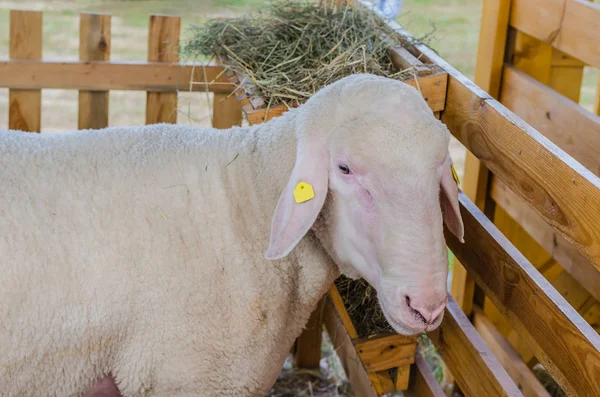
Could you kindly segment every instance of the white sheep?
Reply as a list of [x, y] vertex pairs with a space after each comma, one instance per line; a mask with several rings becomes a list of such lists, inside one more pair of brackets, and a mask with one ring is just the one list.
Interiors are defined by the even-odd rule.
[[[370, 75], [354, 75], [325, 87], [301, 107], [263, 125], [226, 131], [167, 124], [42, 135], [0, 131], [0, 320], [0, 396], [114, 396], [118, 389], [123, 396], [263, 396], [277, 377], [287, 353], [317, 303], [340, 272], [352, 277], [363, 277], [376, 287], [385, 316], [399, 333], [412, 334], [439, 326], [446, 299], [447, 256], [442, 229], [442, 215], [450, 229], [462, 240], [462, 226], [448, 152], [449, 135], [416, 90], [406, 84]], [[297, 203], [293, 192], [303, 181], [305, 202]]]

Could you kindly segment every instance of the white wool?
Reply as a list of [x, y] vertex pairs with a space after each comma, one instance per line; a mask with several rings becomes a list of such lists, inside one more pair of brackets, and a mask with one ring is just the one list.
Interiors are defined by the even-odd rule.
[[[344, 84], [336, 84], [314, 96], [308, 104], [262, 126], [221, 130], [166, 124], [42, 135], [0, 131], [0, 340], [0, 396], [80, 396], [102, 377], [111, 372], [123, 396], [263, 396], [275, 380], [292, 343], [300, 333], [314, 307], [340, 272], [312, 232], [306, 235], [287, 257], [273, 262], [265, 259], [274, 208], [295, 164], [297, 137], [308, 133], [325, 140], [359, 111], [338, 104]], [[374, 81], [372, 76], [356, 76], [346, 80], [365, 85]], [[355, 106], [366, 106], [357, 93], [358, 98]], [[420, 141], [412, 137], [411, 146]]]

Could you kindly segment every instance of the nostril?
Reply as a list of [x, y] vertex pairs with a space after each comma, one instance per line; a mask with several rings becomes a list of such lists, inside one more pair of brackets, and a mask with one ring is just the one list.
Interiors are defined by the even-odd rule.
[[407, 305], [418, 320], [426, 324], [431, 324], [435, 322], [440, 316], [443, 312], [447, 303], [447, 297], [440, 305], [434, 306], [419, 306], [414, 304], [410, 297], [406, 296], [406, 301]]

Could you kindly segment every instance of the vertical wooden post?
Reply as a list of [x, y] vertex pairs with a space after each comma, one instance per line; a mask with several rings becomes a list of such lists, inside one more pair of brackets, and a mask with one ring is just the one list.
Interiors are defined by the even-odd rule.
[[294, 357], [296, 366], [300, 368], [313, 369], [320, 369], [321, 348], [323, 325], [323, 311], [325, 302], [324, 298], [319, 301], [316, 309], [311, 315], [307, 324], [303, 332], [296, 341], [295, 355]]
[[[164, 62], [175, 63], [179, 61], [178, 48], [179, 50], [180, 24], [180, 18], [178, 17], [151, 15], [149, 22], [148, 55], [148, 61], [155, 62]], [[169, 123], [176, 123], [177, 119], [177, 93], [166, 92], [147, 92], [146, 119], [146, 124], [152, 124], [164, 122]]]
[[242, 120], [242, 109], [235, 95], [216, 93], [215, 92], [213, 100], [213, 117], [212, 124], [214, 128], [225, 129], [235, 126], [241, 126]]
[[[9, 55], [11, 59], [20, 59], [41, 60], [42, 56], [42, 12], [23, 11], [11, 10], [10, 15], [10, 44]], [[29, 90], [9, 89], [9, 129], [18, 130], [29, 132], [40, 132], [41, 126], [41, 89]]]
[[[479, 43], [476, 63], [475, 78], [475, 83], [495, 98], [499, 97], [509, 19], [511, 0], [484, 0], [482, 14]], [[466, 195], [481, 209], [489, 216], [493, 216], [494, 208], [488, 197], [488, 191], [490, 174], [486, 167], [471, 153], [467, 152], [464, 181], [462, 188]], [[466, 315], [471, 315], [475, 289], [475, 283], [458, 260], [455, 260], [452, 281], [451, 294]]]
[[[111, 16], [106, 14], [92, 14], [82, 13], [80, 16], [80, 35], [79, 56], [81, 61], [106, 61], [110, 59], [111, 30]], [[108, 126], [109, 110], [109, 93], [106, 91], [79, 91], [78, 129], [99, 129]]]

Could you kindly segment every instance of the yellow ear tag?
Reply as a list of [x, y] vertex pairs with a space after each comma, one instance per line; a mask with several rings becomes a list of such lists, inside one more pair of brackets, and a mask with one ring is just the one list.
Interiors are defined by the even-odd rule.
[[451, 165], [451, 169], [453, 176], [454, 179], [457, 184], [460, 184], [460, 181], [456, 171], [453, 164]]
[[315, 197], [312, 185], [304, 182], [299, 182], [294, 190], [294, 197], [297, 203], [302, 203], [310, 200]]

